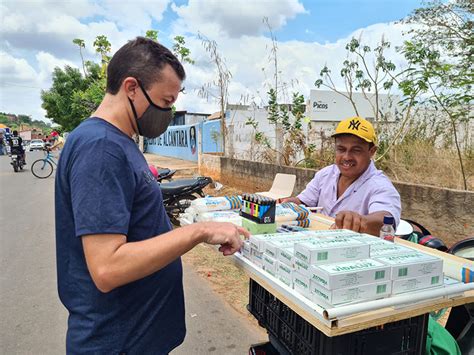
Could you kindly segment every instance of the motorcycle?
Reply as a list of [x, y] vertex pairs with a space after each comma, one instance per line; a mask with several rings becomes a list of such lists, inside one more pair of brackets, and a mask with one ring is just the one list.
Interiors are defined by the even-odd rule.
[[179, 226], [180, 224], [178, 217], [182, 213], [189, 207], [191, 202], [197, 198], [205, 196], [203, 189], [214, 181], [209, 177], [204, 177], [200, 176], [200, 177], [180, 179], [165, 183], [161, 183], [160, 186], [162, 192], [165, 209], [173, 225]]
[[171, 181], [173, 176], [176, 172], [176, 170], [172, 169], [165, 168], [161, 169], [158, 169], [158, 175], [157, 180], [158, 182], [162, 182], [164, 180]]
[[150, 164], [149, 167], [150, 171], [158, 182], [163, 182], [161, 181], [166, 180], [171, 181], [173, 176], [176, 172], [176, 170], [166, 168], [158, 169], [153, 165]]
[[25, 165], [25, 162], [21, 155], [14, 153], [12, 153], [11, 156], [11, 163], [10, 163], [13, 167], [14, 171], [17, 172], [20, 170], [23, 170], [23, 166]]

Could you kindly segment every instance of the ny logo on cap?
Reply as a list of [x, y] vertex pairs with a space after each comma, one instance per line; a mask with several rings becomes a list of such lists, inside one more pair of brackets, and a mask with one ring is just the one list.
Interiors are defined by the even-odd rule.
[[352, 120], [351, 120], [349, 124], [348, 129], [358, 130], [361, 123], [360, 121]]

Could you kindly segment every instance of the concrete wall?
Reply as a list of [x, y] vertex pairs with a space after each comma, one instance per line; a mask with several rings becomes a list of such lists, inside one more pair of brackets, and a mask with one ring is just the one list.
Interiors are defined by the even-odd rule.
[[447, 240], [456, 240], [470, 236], [474, 236], [474, 192], [468, 192], [459, 190], [439, 188], [425, 185], [418, 185], [400, 182], [395, 182], [394, 184], [400, 194], [402, 202], [402, 217], [409, 219], [414, 220], [425, 226], [434, 236], [442, 236]]
[[[258, 122], [258, 131], [264, 134], [269, 141], [271, 146], [281, 151], [283, 142], [282, 133], [278, 131], [274, 125], [267, 120], [268, 114], [267, 109], [241, 105], [228, 105], [229, 108], [226, 113], [226, 123], [227, 131], [225, 155], [231, 158], [258, 161], [265, 161], [265, 148], [260, 144], [255, 141], [255, 129], [251, 126], [246, 124], [249, 118]], [[307, 124], [303, 124], [303, 132], [308, 138], [308, 142], [314, 143], [319, 150], [333, 132], [338, 122], [324, 121], [313, 121], [311, 124], [311, 129], [309, 129]], [[304, 158], [303, 152], [295, 159], [298, 160]], [[290, 113], [290, 121], [295, 120]]]
[[[416, 221], [427, 227], [435, 236], [439, 236], [451, 244], [455, 240], [474, 235], [474, 225], [473, 221], [474, 211], [474, 192], [468, 192], [450, 189], [445, 189], [428, 186], [411, 184], [400, 182], [394, 182], [395, 187], [399, 190], [402, 201], [402, 217]], [[316, 170], [290, 167], [261, 163], [245, 160], [232, 159], [213, 155], [201, 154], [199, 161], [200, 174], [210, 176], [225, 185], [229, 185], [250, 192], [265, 191], [269, 189], [276, 173], [282, 173], [295, 174], [297, 178], [294, 191], [294, 195], [303, 190], [306, 185], [314, 176]]]
[[223, 152], [222, 144], [221, 125], [221, 120], [214, 120], [201, 123], [202, 145], [202, 153], [219, 153]]
[[147, 148], [147, 152], [164, 156], [174, 157], [185, 160], [196, 161], [198, 160], [198, 138], [199, 124], [195, 125], [170, 126], [167, 131], [157, 138], [147, 140], [148, 144]]

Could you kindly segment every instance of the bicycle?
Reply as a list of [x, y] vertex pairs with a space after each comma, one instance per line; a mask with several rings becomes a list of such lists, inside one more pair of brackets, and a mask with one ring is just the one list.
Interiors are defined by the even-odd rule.
[[51, 154], [51, 150], [47, 149], [44, 149], [47, 153], [45, 157], [41, 159], [34, 161], [31, 167], [32, 174], [36, 177], [41, 179], [48, 178], [52, 173], [54, 169], [53, 165], [57, 166], [57, 162], [54, 159], [53, 155]]

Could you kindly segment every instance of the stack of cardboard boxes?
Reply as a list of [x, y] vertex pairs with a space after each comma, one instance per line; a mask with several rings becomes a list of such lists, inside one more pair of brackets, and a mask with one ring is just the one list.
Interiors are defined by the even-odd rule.
[[443, 263], [441, 259], [368, 235], [344, 230], [333, 230], [329, 231], [312, 231], [278, 234], [254, 235], [245, 243], [242, 254], [256, 265], [305, 297], [324, 306], [364, 301], [387, 297], [401, 293], [419, 290], [443, 285]]

